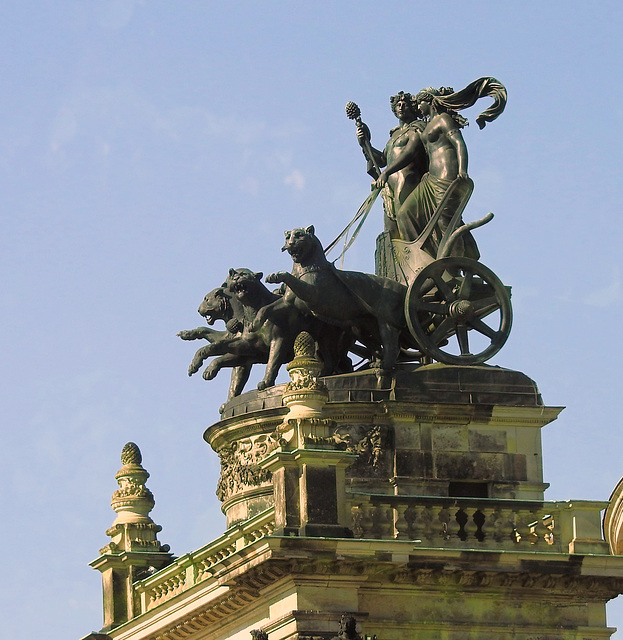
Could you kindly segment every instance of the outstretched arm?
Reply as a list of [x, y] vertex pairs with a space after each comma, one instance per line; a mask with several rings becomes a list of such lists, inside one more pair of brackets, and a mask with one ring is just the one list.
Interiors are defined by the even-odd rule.
[[205, 339], [211, 342], [221, 339], [227, 335], [227, 331], [221, 331], [213, 329], [209, 327], [202, 327], [190, 330], [183, 330], [177, 333], [177, 336], [184, 340], [188, 340]]

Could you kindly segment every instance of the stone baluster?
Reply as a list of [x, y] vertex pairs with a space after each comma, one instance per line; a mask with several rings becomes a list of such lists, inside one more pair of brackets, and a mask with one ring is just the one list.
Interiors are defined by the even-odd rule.
[[373, 523], [372, 530], [373, 537], [380, 539], [386, 539], [393, 538], [394, 529], [393, 528], [394, 523], [393, 518], [393, 509], [385, 505], [373, 505], [371, 511]]
[[[502, 527], [502, 518], [501, 509], [489, 507], [482, 508], [477, 509], [482, 515], [483, 521], [477, 534], [481, 535], [481, 540], [480, 544], [485, 548], [492, 549], [496, 549], [500, 547], [501, 538], [497, 538], [498, 529]], [[508, 543], [510, 536], [509, 532], [504, 542]]]
[[409, 539], [409, 525], [406, 518], [407, 505], [403, 504], [399, 504], [394, 509], [394, 538], [399, 539]]
[[416, 510], [413, 505], [409, 505], [406, 509], [404, 513], [404, 517], [407, 523], [408, 538], [412, 540], [417, 538], [414, 527], [416, 516]]
[[516, 530], [519, 543], [523, 546], [535, 544], [535, 534], [532, 526], [534, 522], [534, 516], [532, 512], [524, 509], [516, 510]]
[[474, 538], [479, 544], [483, 544], [486, 540], [487, 535], [485, 530], [485, 526], [487, 521], [486, 509], [476, 508], [473, 514], [471, 519], [475, 527], [474, 534]]
[[534, 523], [531, 527], [532, 543], [536, 548], [544, 548], [548, 546], [550, 531], [547, 527], [544, 521], [543, 514], [536, 510], [532, 510], [532, 519]]
[[477, 509], [467, 506], [462, 509], [466, 515], [467, 519], [464, 526], [465, 538], [465, 542], [470, 546], [478, 545], [479, 541], [476, 537], [478, 527], [474, 519]]
[[379, 511], [379, 507], [376, 505], [370, 505], [369, 512], [371, 520], [371, 524], [370, 528], [366, 537], [371, 538], [379, 538], [380, 528], [380, 524], [379, 520], [380, 516]]
[[461, 507], [455, 512], [455, 517], [458, 527], [457, 535], [460, 540], [464, 542], [468, 539], [469, 521], [470, 519], [465, 509]]
[[496, 544], [506, 546], [517, 542], [515, 531], [515, 514], [513, 509], [496, 506], [491, 519], [490, 531], [492, 531], [493, 538]]
[[373, 520], [372, 515], [372, 508], [369, 502], [365, 502], [354, 506], [353, 508], [354, 532], [357, 537], [364, 538], [368, 538], [372, 537]]
[[373, 512], [373, 506], [369, 503], [364, 503], [361, 505], [362, 511], [362, 521], [361, 523], [363, 531], [363, 537], [368, 538], [373, 537], [373, 529], [374, 525]]
[[425, 546], [429, 543], [431, 536], [432, 513], [425, 505], [419, 504], [413, 506], [414, 516], [412, 527], [412, 535], [414, 540], [420, 540], [423, 546]]
[[443, 507], [438, 510], [436, 520], [440, 522], [440, 532], [442, 541], [449, 542], [454, 542], [456, 539], [456, 535], [453, 529], [454, 519], [450, 511], [447, 507]]
[[396, 518], [396, 511], [394, 505], [383, 505], [384, 512], [383, 523], [383, 538], [396, 539], [396, 530], [395, 526]]
[[422, 515], [424, 525], [426, 542], [430, 545], [434, 545], [438, 536], [438, 532], [440, 528], [439, 522], [437, 518], [439, 509], [432, 506], [425, 506]]

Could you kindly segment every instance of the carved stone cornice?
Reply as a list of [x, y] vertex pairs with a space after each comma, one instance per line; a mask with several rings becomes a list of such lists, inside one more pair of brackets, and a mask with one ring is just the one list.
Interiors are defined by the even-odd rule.
[[204, 438], [217, 453], [225, 446], [240, 438], [252, 437], [258, 435], [273, 432], [282, 422], [282, 418], [287, 412], [286, 407], [281, 407], [277, 410], [268, 410], [261, 412], [255, 412], [259, 414], [251, 418], [251, 413], [244, 417], [238, 416], [221, 421], [208, 428], [204, 434]]
[[[276, 557], [278, 553], [290, 554], [294, 551], [285, 542], [287, 549], [274, 549], [272, 556], [247, 569], [242, 567], [226, 569], [215, 578], [218, 584], [228, 587], [228, 591], [206, 604], [188, 613], [184, 618], [149, 635], [141, 636], [145, 640], [179, 640], [190, 637], [214, 625], [221, 627], [234, 620], [240, 611], [251, 606], [261, 598], [265, 589], [283, 579], [289, 579], [300, 585], [318, 580], [325, 582], [329, 575], [358, 583], [361, 587], [410, 589], [432, 591], [476, 591], [485, 594], [508, 593], [511, 589], [518, 600], [560, 600], [569, 603], [604, 602], [623, 593], [623, 577], [573, 574], [579, 569], [579, 563], [566, 563], [569, 573], [557, 572], [554, 568], [564, 563], [560, 561], [540, 563], [540, 569], [527, 570], [518, 556], [514, 564], [494, 567], [495, 559], [483, 570], [473, 569], [473, 563], [446, 560], [446, 567], [430, 567], [431, 563], [444, 563], [444, 559], [422, 558], [422, 566], [377, 559], [379, 555], [371, 551], [367, 559], [346, 558], [335, 550], [335, 558], [319, 559], [316, 546], [307, 550], [309, 557]], [[305, 543], [295, 550], [299, 554], [305, 553]], [[486, 562], [482, 555], [478, 554], [481, 562]]]
[[[538, 573], [534, 572], [453, 570], [414, 568], [401, 568], [387, 575], [390, 581], [397, 584], [415, 585], [430, 588], [448, 587], [486, 589], [527, 590], [532, 598], [541, 593], [549, 598], [555, 597], [568, 598], [576, 596], [583, 602], [590, 601], [603, 602], [623, 593], [623, 577], [612, 577], [577, 575], [567, 575], [559, 573]], [[518, 594], [518, 598], [525, 597]]]
[[260, 590], [271, 585], [286, 575], [287, 562], [272, 562], [266, 565], [249, 570], [242, 576], [233, 580], [234, 584], [230, 588], [228, 592], [205, 606], [195, 611], [185, 619], [171, 626], [152, 635], [145, 636], [145, 640], [180, 640], [191, 636], [199, 631], [223, 620], [235, 614], [242, 609], [249, 606], [260, 597]]

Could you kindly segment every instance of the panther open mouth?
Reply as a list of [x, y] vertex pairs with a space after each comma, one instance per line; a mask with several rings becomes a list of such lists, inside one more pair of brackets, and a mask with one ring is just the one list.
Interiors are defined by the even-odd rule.
[[239, 281], [236, 281], [230, 285], [230, 290], [240, 298], [247, 294], [249, 291], [248, 283]]
[[226, 293], [222, 288], [217, 288], [206, 295], [198, 310], [199, 314], [205, 318], [207, 324], [211, 326], [218, 320], [228, 320], [231, 314], [229, 299], [231, 296]]

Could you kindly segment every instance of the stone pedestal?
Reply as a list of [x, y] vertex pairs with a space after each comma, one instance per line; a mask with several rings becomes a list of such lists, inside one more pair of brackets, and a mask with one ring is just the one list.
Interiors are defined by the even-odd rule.
[[388, 388], [377, 390], [376, 377], [370, 371], [324, 379], [326, 394], [322, 407], [297, 426], [290, 409], [282, 404], [282, 397], [290, 393], [283, 386], [267, 392], [252, 391], [236, 398], [225, 406], [223, 419], [208, 429], [204, 436], [224, 462], [218, 491], [229, 526], [253, 516], [273, 503], [270, 467], [259, 463], [277, 449], [286, 429], [307, 442], [290, 445], [290, 449], [302, 446], [339, 450], [357, 456], [346, 472], [347, 490], [386, 495], [408, 495], [543, 500], [544, 489], [540, 429], [556, 418], [562, 408], [544, 406], [535, 383], [521, 373], [494, 367], [455, 367], [442, 365], [399, 367]]

